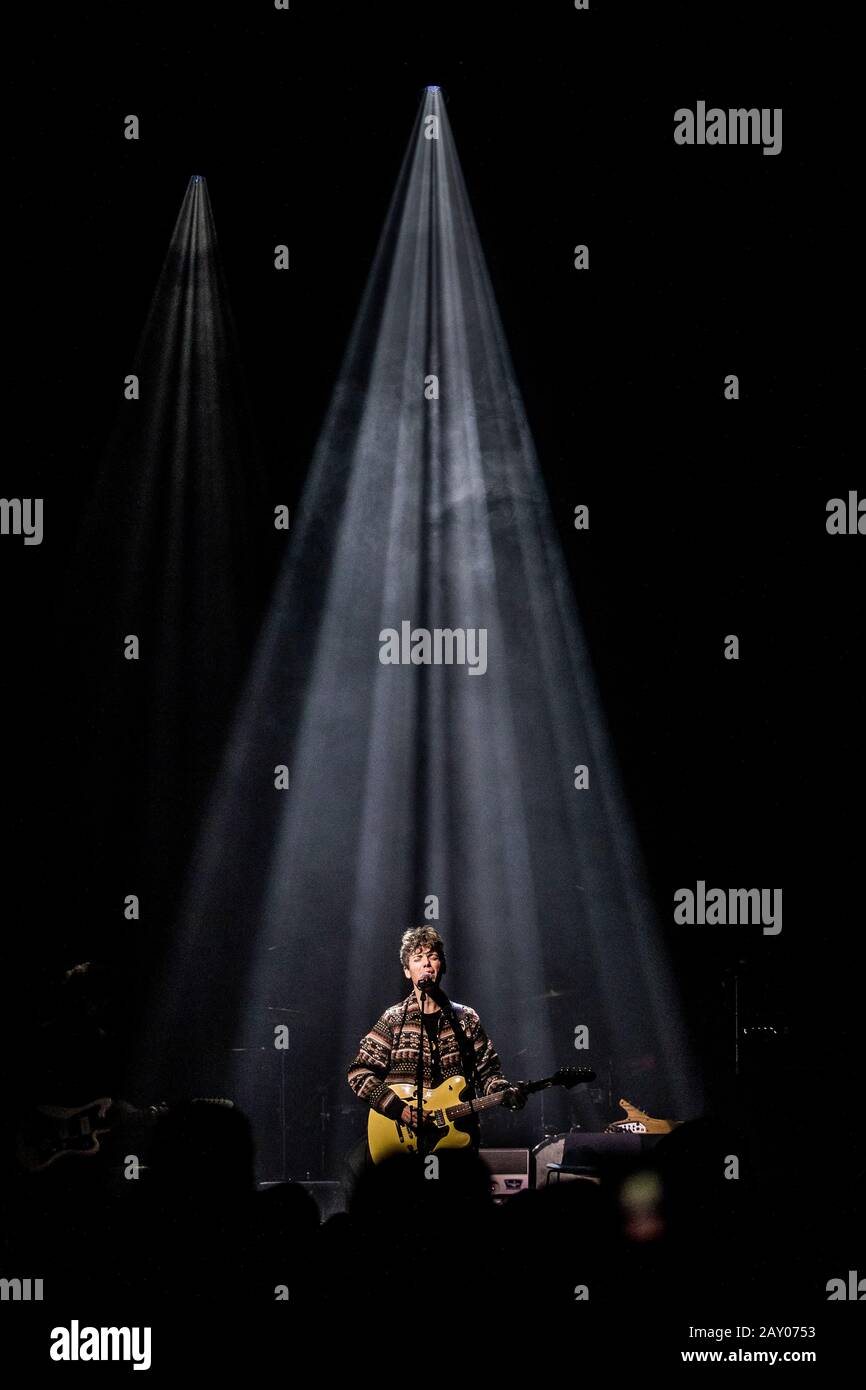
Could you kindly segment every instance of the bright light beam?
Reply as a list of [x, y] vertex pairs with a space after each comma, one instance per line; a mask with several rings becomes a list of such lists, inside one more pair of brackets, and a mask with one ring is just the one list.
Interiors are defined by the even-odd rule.
[[[233, 1034], [237, 1047], [273, 1050], [273, 1022], [293, 1020], [289, 1088], [293, 1165], [311, 1166], [319, 1089], [333, 1083], [342, 1099], [345, 1068], [362, 1032], [401, 989], [395, 941], [435, 894], [453, 968], [452, 992], [477, 1006], [512, 1076], [534, 1075], [571, 1060], [620, 1073], [638, 1056], [654, 1055], [676, 1114], [690, 1114], [698, 1101], [680, 1023], [569, 583], [443, 103], [437, 89], [427, 88], [324, 427], [196, 863], [161, 1035], [172, 1039], [170, 1073], [180, 1056], [192, 1083], [231, 1084], [264, 1130], [276, 1124], [271, 1082], [249, 1086], [248, 1056], [234, 1076], [221, 1062], [204, 1078], [200, 1060], [214, 1038]], [[469, 665], [381, 664], [381, 632], [406, 622], [414, 629], [485, 631], [488, 667], [470, 675]], [[589, 1025], [590, 1052], [574, 1052], [574, 1028]], [[274, 767], [290, 768], [290, 790], [274, 790]], [[589, 767], [590, 789], [574, 789], [575, 764]], [[563, 991], [555, 1007], [543, 1000], [550, 984]], [[333, 1142], [336, 1157], [349, 1129]]]
[[[76, 810], [89, 876], [107, 873], [106, 855], [93, 849], [125, 823], [131, 849], [118, 872], [142, 894], [142, 872], [150, 872], [149, 910], [155, 915], [155, 891], [170, 878], [169, 863], [188, 864], [191, 827], [204, 806], [214, 767], [214, 748], [222, 741], [244, 667], [249, 632], [259, 597], [250, 558], [253, 525], [266, 526], [258, 466], [207, 184], [202, 176], [193, 174], [187, 186], [136, 353], [117, 381], [117, 420], [100, 467], [66, 583], [65, 622], [72, 648], [64, 666], [70, 680], [71, 742], [80, 745], [84, 784]], [[140, 644], [134, 660], [125, 656], [130, 635]]]

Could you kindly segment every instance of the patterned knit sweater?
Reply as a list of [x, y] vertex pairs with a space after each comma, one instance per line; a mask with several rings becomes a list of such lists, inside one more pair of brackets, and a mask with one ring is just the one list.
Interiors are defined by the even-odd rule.
[[[359, 1051], [349, 1067], [348, 1082], [355, 1094], [373, 1108], [393, 1119], [398, 1117], [405, 1102], [388, 1089], [394, 1083], [416, 1083], [419, 1035], [423, 1037], [423, 1070], [425, 1087], [432, 1085], [432, 1059], [429, 1040], [421, 1024], [421, 1013], [413, 990], [403, 1001], [387, 1009], [360, 1042]], [[500, 1059], [473, 1008], [451, 1001], [451, 1007], [463, 1036], [463, 1046], [467, 1055], [465, 1060], [450, 1020], [443, 1014], [439, 1029], [439, 1061], [443, 1079], [462, 1074], [469, 1083], [468, 1095], [485, 1095], [507, 1088], [510, 1084], [502, 1072]], [[475, 1076], [467, 1075], [469, 1059], [474, 1059]]]

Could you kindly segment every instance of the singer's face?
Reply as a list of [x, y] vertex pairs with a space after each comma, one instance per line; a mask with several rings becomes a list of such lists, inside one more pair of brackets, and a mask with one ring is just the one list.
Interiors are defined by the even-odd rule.
[[432, 975], [435, 983], [439, 980], [442, 968], [441, 958], [436, 947], [419, 947], [408, 957], [408, 966], [404, 968], [404, 974], [412, 981], [413, 987], [422, 975]]

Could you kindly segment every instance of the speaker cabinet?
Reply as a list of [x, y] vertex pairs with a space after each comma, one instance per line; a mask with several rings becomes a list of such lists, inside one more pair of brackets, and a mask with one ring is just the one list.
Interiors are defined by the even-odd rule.
[[491, 1189], [496, 1202], [501, 1203], [520, 1191], [527, 1190], [530, 1186], [530, 1151], [526, 1148], [482, 1148], [479, 1154], [491, 1172]]

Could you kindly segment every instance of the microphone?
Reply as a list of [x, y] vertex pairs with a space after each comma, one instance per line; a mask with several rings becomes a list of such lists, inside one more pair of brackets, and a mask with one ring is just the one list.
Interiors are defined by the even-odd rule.
[[447, 996], [432, 974], [425, 974], [419, 978], [417, 984], [420, 994], [428, 996], [439, 1003], [441, 1007], [445, 1007], [444, 1001], [446, 1000]]

